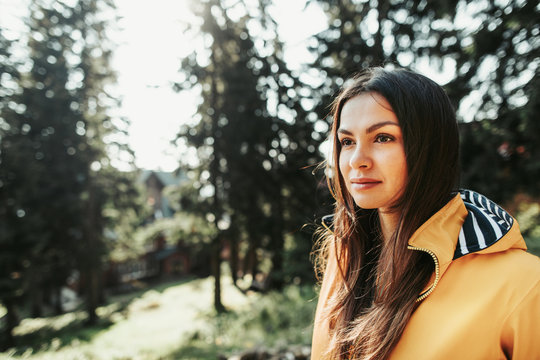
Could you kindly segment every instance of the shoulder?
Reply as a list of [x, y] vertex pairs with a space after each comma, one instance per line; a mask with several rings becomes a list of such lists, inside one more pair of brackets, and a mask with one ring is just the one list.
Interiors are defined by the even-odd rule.
[[[511, 311], [511, 308], [516, 306], [528, 297], [540, 290], [540, 258], [521, 249], [509, 249], [505, 251], [488, 254], [470, 254], [454, 261], [450, 267], [446, 279], [447, 285], [464, 287], [468, 293], [472, 294], [477, 299], [485, 299], [487, 303], [493, 301], [499, 308], [505, 312]], [[540, 302], [536, 305], [540, 308]]]
[[520, 269], [519, 276], [514, 278], [518, 285], [518, 290], [516, 296], [515, 301], [509, 304], [508, 313], [503, 325], [501, 335], [501, 344], [507, 356], [514, 359], [519, 359], [540, 358], [540, 343], [537, 342], [537, 334], [540, 333], [540, 298], [540, 259], [532, 254], [525, 253], [520, 258], [521, 262], [518, 268]]
[[[508, 277], [508, 281], [512, 283], [523, 291], [523, 295], [524, 297], [535, 293], [536, 295], [540, 294], [540, 258], [523, 250], [516, 249], [512, 249], [498, 255], [502, 259], [503, 269], [500, 271], [505, 271]], [[540, 301], [536, 304], [540, 309]]]
[[495, 279], [501, 279], [518, 280], [518, 282], [531, 283], [535, 283], [540, 277], [540, 258], [522, 249], [507, 249], [507, 250], [494, 253], [484, 254], [473, 253], [458, 259], [453, 262], [457, 267], [465, 267], [468, 271], [472, 270], [476, 273], [483, 273]]
[[514, 280], [520, 280], [527, 283], [536, 283], [540, 278], [540, 258], [522, 249], [508, 249], [508, 250], [492, 254], [476, 255], [478, 261], [483, 260], [482, 265], [487, 266], [489, 271], [492, 271], [504, 278], [514, 278]]

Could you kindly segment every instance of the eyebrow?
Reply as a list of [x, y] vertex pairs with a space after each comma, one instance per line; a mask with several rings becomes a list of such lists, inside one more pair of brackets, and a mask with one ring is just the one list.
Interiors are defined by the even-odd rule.
[[[399, 124], [396, 123], [391, 121], [385, 121], [378, 123], [374, 124], [367, 128], [366, 133], [368, 134], [377, 130], [385, 126], [390, 125], [398, 126], [399, 128]], [[338, 133], [342, 133], [346, 135], [352, 135], [352, 134], [349, 130], [340, 128], [339, 130], [338, 128]]]

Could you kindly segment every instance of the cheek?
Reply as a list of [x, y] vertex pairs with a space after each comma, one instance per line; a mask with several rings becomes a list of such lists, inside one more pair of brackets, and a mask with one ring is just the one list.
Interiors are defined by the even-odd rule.
[[395, 176], [396, 180], [400, 183], [400, 185], [404, 187], [406, 185], [408, 177], [408, 169], [406, 161], [404, 154], [400, 154], [399, 158], [400, 160], [395, 169]]
[[342, 152], [339, 154], [338, 161], [338, 171], [342, 176], [348, 172], [349, 166], [349, 160], [346, 152]]

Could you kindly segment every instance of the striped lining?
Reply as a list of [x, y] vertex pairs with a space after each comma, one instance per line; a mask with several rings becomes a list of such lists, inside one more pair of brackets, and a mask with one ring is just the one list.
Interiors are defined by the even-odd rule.
[[460, 232], [457, 246], [454, 255], [454, 260], [467, 254], [479, 251], [499, 241], [510, 229], [513, 223], [513, 219], [507, 212], [484, 196], [469, 190], [461, 190], [460, 194], [469, 213], [464, 223]]

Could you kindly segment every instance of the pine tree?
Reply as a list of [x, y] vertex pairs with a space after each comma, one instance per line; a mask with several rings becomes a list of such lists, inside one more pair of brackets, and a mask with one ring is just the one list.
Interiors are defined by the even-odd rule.
[[[19, 322], [16, 305], [23, 294], [21, 290], [24, 285], [22, 274], [25, 270], [28, 259], [26, 249], [34, 247], [38, 239], [29, 235], [28, 221], [21, 196], [28, 191], [23, 184], [18, 183], [17, 174], [21, 174], [26, 170], [25, 164], [17, 161], [16, 156], [6, 156], [10, 154], [20, 154], [29, 147], [27, 143], [19, 147], [16, 140], [23, 139], [19, 134], [20, 129], [16, 128], [8, 119], [8, 114], [23, 111], [22, 107], [11, 100], [18, 89], [16, 83], [19, 78], [19, 73], [16, 68], [16, 64], [11, 55], [12, 42], [6, 39], [0, 30], [0, 170], [0, 291], [0, 302], [5, 306], [7, 313], [0, 349], [4, 349], [14, 346], [12, 331]], [[40, 220], [34, 217], [31, 222], [35, 224]], [[33, 181], [33, 177], [28, 177], [28, 181]]]
[[55, 294], [57, 311], [62, 312], [59, 291], [72, 271], [80, 271], [90, 322], [96, 322], [95, 310], [102, 297], [101, 268], [107, 252], [104, 230], [109, 223], [103, 209], [114, 205], [129, 206], [130, 202], [126, 197], [135, 194], [132, 180], [112, 167], [109, 155], [113, 150], [121, 150], [123, 145], [107, 142], [107, 136], [123, 130], [115, 125], [123, 119], [112, 119], [108, 111], [119, 103], [107, 93], [107, 88], [115, 79], [109, 64], [112, 48], [106, 33], [109, 20], [100, 11], [113, 5], [106, 0], [81, 0], [71, 4], [35, 0], [31, 3], [27, 49], [30, 58], [22, 65], [15, 91], [10, 92], [3, 101], [12, 105], [2, 108], [3, 128], [1, 147], [2, 165], [0, 195], [3, 199], [0, 212], [3, 229], [1, 244], [12, 247], [13, 260], [6, 273], [2, 272], [2, 281], [11, 281], [9, 277], [18, 279], [14, 290], [17, 296], [28, 295], [33, 305], [35, 315], [39, 315], [45, 294]]
[[[434, 69], [442, 70], [455, 74], [448, 83], [443, 84], [456, 107], [461, 124], [463, 149], [462, 154], [463, 171], [462, 186], [472, 186], [498, 201], [509, 200], [517, 191], [538, 195], [538, 188], [530, 181], [538, 176], [540, 168], [534, 156], [538, 151], [537, 141], [533, 140], [538, 128], [528, 115], [538, 107], [535, 86], [538, 77], [539, 47], [538, 8], [533, 1], [430, 1], [400, 0], [389, 2], [348, 0], [339, 2], [320, 0], [320, 4], [328, 15], [328, 29], [314, 36], [315, 44], [311, 49], [318, 57], [312, 65], [325, 78], [312, 94], [320, 105], [316, 110], [321, 118], [327, 116], [327, 107], [339, 87], [356, 72], [371, 66], [399, 66], [422, 72], [427, 63]], [[485, 164], [490, 164], [489, 172]]]
[[[301, 105], [301, 84], [296, 75], [288, 69], [283, 59], [282, 45], [276, 37], [275, 24], [266, 11], [266, 2], [259, 2], [260, 7], [250, 8], [239, 2], [234, 9], [226, 8], [219, 0], [198, 3], [197, 15], [205, 20], [201, 28], [208, 45], [208, 50], [193, 54], [184, 60], [181, 67], [187, 80], [176, 87], [180, 89], [200, 87], [203, 100], [198, 110], [198, 123], [193, 126], [184, 126], [178, 137], [198, 150], [200, 164], [196, 180], [202, 190], [210, 188], [218, 206], [210, 212], [217, 228], [220, 220], [229, 223], [229, 229], [220, 232], [230, 245], [233, 277], [238, 270], [238, 257], [243, 257], [243, 273], [257, 277], [260, 272], [259, 261], [267, 256], [271, 263], [269, 286], [279, 288], [285, 281], [285, 245], [287, 232], [293, 237], [302, 237], [301, 241], [291, 241], [295, 250], [298, 243], [304, 243], [305, 268], [309, 268], [310, 237], [298, 231], [314, 211], [313, 201], [316, 185], [309, 170], [300, 170], [306, 166], [316, 164], [321, 158], [317, 147], [320, 141], [312, 138], [314, 122]], [[249, 25], [255, 23], [265, 29], [263, 33], [254, 32]], [[196, 60], [206, 55], [209, 59], [208, 64], [201, 64]], [[240, 245], [243, 241], [247, 248], [244, 254], [239, 254]], [[243, 14], [232, 18], [228, 13]]]

